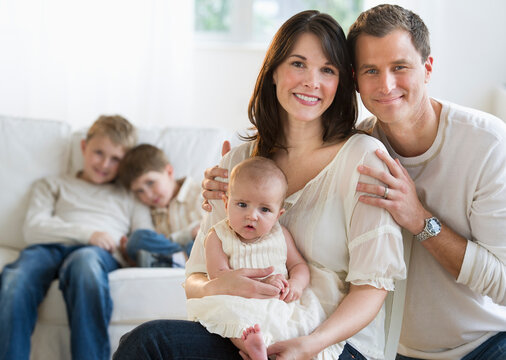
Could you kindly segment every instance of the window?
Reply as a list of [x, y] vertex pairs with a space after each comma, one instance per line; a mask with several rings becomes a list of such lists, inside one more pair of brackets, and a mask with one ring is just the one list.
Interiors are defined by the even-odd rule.
[[195, 33], [198, 41], [209, 41], [259, 43], [268, 43], [282, 23], [294, 14], [303, 10], [314, 9], [330, 14], [341, 24], [345, 33], [361, 11], [363, 7], [363, 0], [195, 0]]

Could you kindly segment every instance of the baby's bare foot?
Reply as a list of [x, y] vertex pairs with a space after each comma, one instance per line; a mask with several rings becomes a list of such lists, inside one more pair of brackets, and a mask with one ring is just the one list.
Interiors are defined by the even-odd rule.
[[244, 345], [250, 358], [253, 360], [267, 360], [267, 349], [261, 335], [260, 327], [257, 323], [253, 326], [243, 331], [242, 341], [244, 341]]

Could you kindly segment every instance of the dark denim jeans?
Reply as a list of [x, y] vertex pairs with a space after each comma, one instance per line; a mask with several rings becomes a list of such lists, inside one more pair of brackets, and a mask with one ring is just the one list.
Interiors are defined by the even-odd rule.
[[[474, 350], [462, 358], [462, 360], [506, 360], [506, 332], [500, 332], [483, 343]], [[404, 356], [400, 355], [397, 355], [396, 360], [420, 360], [418, 359]]]
[[171, 258], [170, 257], [175, 253], [184, 250], [189, 257], [193, 243], [192, 242], [183, 247], [179, 244], [174, 242], [169, 238], [166, 237], [162, 234], [156, 233], [155, 231], [144, 229], [139, 229], [132, 233], [129, 238], [126, 246], [126, 250], [129, 257], [139, 263], [139, 251], [143, 250], [155, 255], [153, 256], [159, 255]]
[[[218, 335], [209, 333], [200, 323], [180, 320], [155, 320], [141, 325], [122, 337], [119, 347], [113, 356], [113, 360], [177, 360], [190, 359], [213, 360], [235, 359], [241, 360], [238, 349], [233, 345], [231, 341]], [[338, 360], [366, 360], [360, 353], [347, 344], [344, 351]]]
[[107, 328], [110, 320], [113, 306], [109, 291], [108, 273], [119, 268], [119, 264], [107, 251], [94, 246], [51, 244], [31, 246], [22, 251], [18, 259], [4, 268], [0, 278], [0, 360], [13, 359], [19, 360], [29, 359], [31, 335], [34, 329], [37, 317], [37, 310], [53, 280], [59, 277], [59, 287], [63, 294], [66, 305], [68, 319], [71, 331], [71, 345], [72, 359], [109, 359], [110, 347]]

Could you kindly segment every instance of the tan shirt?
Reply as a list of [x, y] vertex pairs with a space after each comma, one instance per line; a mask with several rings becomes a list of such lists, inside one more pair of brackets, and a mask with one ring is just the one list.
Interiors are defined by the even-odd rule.
[[201, 220], [203, 216], [201, 188], [192, 178], [188, 177], [177, 181], [181, 183], [179, 191], [175, 197], [170, 202], [168, 208], [155, 208], [151, 209], [151, 213], [152, 219], [156, 232], [160, 233], [171, 239], [175, 242], [184, 245], [193, 240], [192, 231], [195, 227], [199, 226]]

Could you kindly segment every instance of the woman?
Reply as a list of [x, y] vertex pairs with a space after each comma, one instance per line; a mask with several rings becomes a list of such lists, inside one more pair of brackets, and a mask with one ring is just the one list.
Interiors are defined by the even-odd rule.
[[[356, 169], [360, 164], [387, 170], [374, 153], [377, 148], [384, 149], [383, 145], [369, 136], [355, 133], [355, 125], [357, 109], [351, 65], [342, 29], [330, 16], [314, 11], [305, 11], [292, 17], [278, 30], [266, 55], [249, 107], [249, 117], [257, 131], [250, 141], [235, 148], [222, 159], [221, 167], [229, 170], [236, 164], [248, 157], [257, 155], [271, 158], [284, 172], [288, 180], [288, 196], [285, 203], [285, 213], [279, 220], [292, 234], [299, 250], [311, 266], [311, 287], [324, 308], [327, 318], [315, 331], [308, 335], [273, 344], [268, 349], [268, 355], [276, 354], [278, 359], [310, 359], [333, 344], [346, 342], [342, 353], [328, 353], [331, 359], [382, 359], [384, 342], [382, 305], [387, 292], [394, 289], [394, 280], [406, 277], [400, 229], [386, 211], [360, 203], [355, 189], [361, 176]], [[199, 323], [168, 321], [148, 322], [125, 337], [116, 355], [118, 359], [195, 357], [209, 359], [240, 358], [229, 340], [207, 333]], [[215, 202], [211, 213], [205, 218], [187, 266], [186, 295], [191, 298], [222, 294], [260, 298], [279, 297], [279, 289], [254, 279], [269, 274], [273, 269], [246, 269], [232, 271], [221, 277], [209, 281], [206, 275], [203, 240], [209, 228], [225, 217], [223, 203]]]

